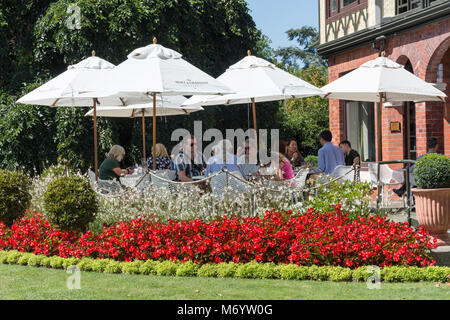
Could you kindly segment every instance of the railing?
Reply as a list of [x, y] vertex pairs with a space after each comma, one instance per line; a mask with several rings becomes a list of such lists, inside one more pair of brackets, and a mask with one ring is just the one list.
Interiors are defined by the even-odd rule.
[[377, 163], [377, 196], [376, 207], [378, 212], [380, 203], [381, 196], [380, 198], [380, 193], [382, 189], [382, 185], [380, 179], [380, 166], [390, 164], [402, 164], [406, 165], [404, 175], [405, 173], [405, 180], [407, 196], [407, 217], [408, 225], [411, 226], [411, 213], [412, 209], [411, 196], [411, 192], [410, 177], [409, 173], [411, 165], [413, 165], [417, 162], [414, 160], [393, 160], [391, 161], [382, 161]]

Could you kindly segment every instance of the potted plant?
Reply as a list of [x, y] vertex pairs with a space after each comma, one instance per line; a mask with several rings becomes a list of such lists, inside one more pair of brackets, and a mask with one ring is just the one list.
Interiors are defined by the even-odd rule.
[[438, 245], [449, 245], [450, 241], [447, 230], [450, 229], [450, 158], [446, 156], [435, 153], [430, 153], [421, 158], [416, 164], [413, 173], [417, 188], [411, 189], [416, 199], [416, 214], [420, 225], [423, 225], [430, 235], [436, 238]]

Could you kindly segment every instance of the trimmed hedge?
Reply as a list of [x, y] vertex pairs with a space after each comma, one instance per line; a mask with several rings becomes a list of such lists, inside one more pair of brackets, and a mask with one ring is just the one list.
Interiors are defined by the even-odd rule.
[[[253, 279], [315, 280], [320, 281], [332, 281], [337, 282], [348, 281], [365, 282], [374, 274], [366, 267], [353, 269], [336, 266], [299, 266], [292, 264], [282, 264], [250, 262], [245, 264], [226, 263], [197, 265], [190, 261], [184, 263], [168, 261], [137, 260], [132, 262], [121, 262], [108, 259], [100, 259], [84, 258], [80, 259], [72, 258], [50, 257], [11, 250], [13, 251], [0, 251], [0, 264], [14, 264], [45, 267], [59, 269], [66, 269], [70, 266], [75, 265], [82, 271], [91, 271], [103, 273], [116, 273], [150, 275], [188, 277], [205, 277], [224, 278], [231, 277]], [[412, 282], [425, 281], [450, 283], [450, 267], [438, 267], [434, 266], [428, 267], [392, 266], [380, 268], [380, 275], [381, 281], [390, 282]]]

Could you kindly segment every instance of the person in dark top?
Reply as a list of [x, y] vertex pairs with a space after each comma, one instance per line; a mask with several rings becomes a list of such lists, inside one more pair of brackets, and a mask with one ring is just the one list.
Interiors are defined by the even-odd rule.
[[347, 166], [360, 165], [360, 157], [359, 153], [355, 150], [351, 148], [351, 143], [347, 140], [343, 140], [339, 145], [345, 156], [345, 165]]
[[[428, 150], [427, 154], [432, 153], [437, 153], [439, 146], [436, 138], [432, 137], [427, 140], [427, 146]], [[393, 189], [393, 192], [397, 194], [401, 198], [406, 191], [406, 183], [403, 183], [401, 187], [398, 189]], [[413, 172], [415, 165], [412, 165], [410, 168], [410, 174], [413, 173]], [[421, 155], [417, 160], [421, 159], [424, 155]]]
[[296, 141], [291, 139], [287, 143], [287, 150], [285, 154], [286, 156], [290, 161], [292, 166], [295, 167], [299, 167], [305, 164], [304, 159], [300, 152], [298, 148], [298, 145]]
[[134, 173], [130, 168], [125, 169], [121, 169], [119, 164], [123, 159], [125, 155], [125, 151], [123, 147], [118, 145], [114, 145], [106, 155], [106, 159], [102, 163], [99, 168], [99, 180], [113, 180], [118, 178], [123, 175]]
[[192, 177], [197, 176], [201, 176], [203, 171], [206, 167], [206, 162], [202, 154], [197, 151], [196, 145], [196, 141], [194, 136], [189, 135], [183, 139], [182, 145], [182, 149], [176, 157], [175, 160], [175, 166], [178, 180], [184, 182], [191, 182], [193, 181]]

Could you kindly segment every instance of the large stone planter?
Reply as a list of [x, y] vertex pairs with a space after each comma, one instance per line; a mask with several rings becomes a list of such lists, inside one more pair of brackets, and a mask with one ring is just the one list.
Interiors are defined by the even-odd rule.
[[415, 197], [416, 209], [416, 213], [419, 224], [423, 226], [428, 231], [430, 235], [436, 238], [438, 245], [450, 245], [450, 239], [447, 232], [450, 227], [450, 188], [445, 188], [441, 189], [411, 189]]

